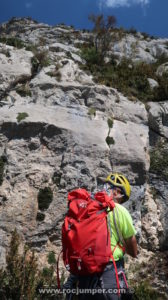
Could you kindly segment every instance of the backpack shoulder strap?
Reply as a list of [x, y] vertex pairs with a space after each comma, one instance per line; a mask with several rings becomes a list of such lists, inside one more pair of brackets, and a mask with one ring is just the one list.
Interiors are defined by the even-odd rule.
[[[116, 229], [120, 244], [121, 243], [123, 243], [123, 237], [119, 227], [120, 227], [120, 222], [117, 209], [113, 209], [113, 216], [115, 228]], [[118, 219], [119, 226], [118, 228], [117, 221]], [[116, 221], [116, 216], [115, 211], [117, 214], [117, 219]]]
[[[125, 247], [123, 246], [124, 242], [124, 239], [120, 230], [120, 224], [117, 208], [115, 209], [113, 209], [113, 216], [115, 228], [118, 236], [119, 241], [118, 242], [113, 250], [114, 253], [114, 249], [115, 250], [117, 246], [123, 251], [124, 254], [125, 252]], [[117, 217], [119, 225], [119, 227], [118, 226], [117, 224], [115, 212], [117, 213]]]

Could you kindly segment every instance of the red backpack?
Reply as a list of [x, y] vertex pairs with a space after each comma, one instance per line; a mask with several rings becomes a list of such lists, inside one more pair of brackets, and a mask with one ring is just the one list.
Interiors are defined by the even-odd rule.
[[84, 189], [77, 189], [68, 194], [69, 209], [64, 221], [62, 228], [62, 234], [63, 260], [66, 267], [72, 274], [79, 275], [89, 275], [102, 272], [111, 258], [113, 261], [116, 273], [117, 284], [119, 289], [119, 284], [118, 279], [116, 265], [112, 255], [110, 240], [110, 233], [107, 224], [107, 213], [114, 208], [115, 204], [111, 197], [108, 196], [105, 191], [94, 194], [94, 198]]

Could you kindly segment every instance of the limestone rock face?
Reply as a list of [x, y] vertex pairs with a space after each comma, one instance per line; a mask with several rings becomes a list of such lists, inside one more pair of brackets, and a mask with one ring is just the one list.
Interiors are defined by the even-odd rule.
[[143, 61], [147, 63], [151, 63], [155, 61], [157, 57], [161, 56], [162, 55], [168, 55], [168, 50], [166, 44], [167, 40], [166, 39], [162, 39], [144, 40], [143, 36], [141, 35], [136, 34], [136, 36], [131, 34], [128, 34], [118, 41], [112, 43], [112, 47], [114, 54], [120, 57], [120, 58], [125, 57], [130, 58], [134, 61]]
[[155, 89], [154, 88], [159, 86], [158, 82], [155, 80], [151, 78], [148, 78], [149, 86], [150, 84], [151, 89]]
[[159, 249], [159, 240], [164, 231], [163, 227], [160, 221], [160, 215], [159, 217], [160, 211], [160, 207], [153, 198], [151, 194], [151, 190], [150, 190], [149, 186], [147, 186], [145, 195], [144, 204], [142, 210], [142, 226], [143, 230], [142, 239], [142, 243], [143, 247], [154, 251]]
[[16, 84], [16, 83], [20, 81], [21, 82], [26, 79], [29, 80], [31, 76], [31, 70], [32, 66], [31, 63], [31, 59], [33, 56], [32, 52], [27, 51], [23, 49], [15, 49], [11, 46], [7, 46], [3, 44], [0, 44], [0, 72], [1, 70], [0, 79], [0, 95], [8, 89], [12, 89], [12, 86]]
[[149, 126], [151, 130], [152, 131], [156, 133], [160, 136], [162, 136], [166, 138], [167, 140], [168, 136], [168, 106], [167, 101], [162, 101], [164, 102], [153, 103], [155, 102], [149, 102]]
[[[0, 26], [0, 33], [4, 36], [17, 36], [25, 42], [25, 47], [20, 49], [0, 43], [0, 158], [3, 163], [3, 167], [0, 172], [4, 176], [0, 188], [0, 264], [5, 265], [5, 257], [12, 231], [16, 228], [26, 242], [39, 253], [39, 261], [44, 262], [48, 252], [53, 249], [57, 254], [61, 246], [61, 226], [67, 207], [67, 192], [75, 188], [84, 187], [91, 191], [99, 185], [101, 177], [105, 177], [111, 171], [124, 173], [128, 178], [132, 187], [131, 197], [126, 206], [132, 214], [137, 233], [137, 237], [142, 249], [138, 259], [142, 261], [144, 251], [165, 251], [168, 247], [167, 243], [168, 233], [167, 211], [168, 203], [167, 167], [168, 111], [168, 101], [150, 102], [146, 105], [138, 100], [134, 101], [129, 100], [115, 89], [96, 84], [91, 76], [81, 69], [80, 65], [83, 61], [80, 56], [80, 52], [76, 45], [89, 39], [90, 33], [83, 33], [70, 27], [62, 26], [51, 27], [44, 24], [39, 24], [29, 19], [14, 19], [10, 22]], [[112, 44], [111, 52], [118, 55], [118, 60], [125, 56], [137, 61], [153, 62], [157, 56], [168, 52], [166, 47], [167, 39], [145, 40], [141, 34], [135, 36], [127, 34], [123, 39]], [[50, 63], [40, 65], [39, 58], [35, 60], [33, 50], [25, 50], [31, 43], [39, 43], [37, 50], [44, 55], [46, 53]], [[46, 188], [52, 191], [53, 199], [45, 208], [39, 205], [39, 191]], [[164, 165], [164, 176], [159, 168], [158, 161]], [[112, 123], [112, 129], [108, 125], [108, 118]], [[150, 82], [153, 88], [158, 82]], [[162, 157], [162, 150], [164, 155], [164, 161]]]
[[157, 75], [161, 76], [161, 75], [165, 73], [166, 75], [168, 72], [168, 63], [165, 63], [161, 65], [158, 67], [156, 74], [157, 72]]

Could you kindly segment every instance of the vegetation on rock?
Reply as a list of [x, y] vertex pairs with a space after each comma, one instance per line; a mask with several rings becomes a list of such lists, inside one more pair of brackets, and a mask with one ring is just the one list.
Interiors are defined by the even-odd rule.
[[40, 210], [44, 210], [48, 209], [53, 199], [53, 193], [50, 187], [45, 187], [44, 189], [40, 189], [38, 195], [38, 206]]
[[30, 96], [31, 98], [32, 94], [29, 86], [26, 82], [26, 84], [19, 86], [16, 90], [16, 91], [19, 95], [23, 97]]
[[45, 217], [45, 214], [40, 212], [37, 212], [36, 220], [40, 222], [44, 221]]
[[15, 37], [0, 37], [0, 43], [4, 43], [4, 44], [12, 46], [17, 48], [20, 49], [24, 47], [25, 47], [25, 45], [23, 41]]
[[[52, 253], [52, 261], [50, 257], [50, 263], [52, 264], [49, 268], [45, 267], [41, 270], [39, 270], [36, 257], [34, 253], [30, 251], [29, 247], [25, 245], [22, 255], [20, 252], [20, 244], [21, 240], [16, 230], [12, 234], [9, 250], [6, 259], [6, 268], [0, 270], [0, 298], [6, 300], [4, 299], [27, 300], [33, 300], [36, 298], [37, 300], [48, 299], [53, 299], [53, 295], [45, 293], [40, 294], [40, 289], [53, 286], [56, 288], [58, 283], [54, 274], [54, 270], [53, 263], [55, 264], [55, 260], [54, 262]], [[62, 299], [60, 296], [56, 299]]]
[[[129, 287], [133, 289], [134, 293], [133, 294], [133, 300], [150, 300], [154, 299], [159, 300], [167, 300], [166, 293], [165, 294], [166, 289], [162, 289], [162, 284], [166, 281], [168, 277], [167, 262], [167, 252], [156, 252], [151, 255], [149, 260], [147, 261], [138, 262], [131, 265], [130, 263], [129, 268], [129, 273], [134, 274], [130, 280], [129, 281]], [[152, 267], [155, 266], [154, 268]], [[129, 279], [129, 274], [128, 277]]]
[[106, 142], [108, 146], [115, 144], [115, 142], [113, 138], [114, 137], [107, 136], [106, 138]]
[[111, 31], [114, 27], [116, 23], [116, 19], [115, 16], [108, 16], [105, 18], [104, 14], [98, 15], [91, 14], [89, 17], [89, 20], [94, 23], [93, 32], [95, 33], [95, 37], [93, 38], [93, 42], [95, 49], [96, 53], [99, 53], [102, 58], [109, 49], [111, 41]]
[[90, 116], [94, 116], [95, 118], [96, 114], [96, 109], [94, 107], [90, 107], [88, 111], [88, 115]]
[[49, 54], [48, 56], [48, 51], [44, 50], [38, 50], [36, 49], [33, 51], [34, 55], [31, 60], [32, 66], [32, 73], [34, 74], [38, 72], [42, 67], [45, 67], [49, 65], [50, 63]]
[[[131, 100], [135, 100], [138, 99], [144, 102], [151, 101], [160, 101], [160, 99], [164, 100], [168, 100], [168, 74], [164, 73], [160, 76], [156, 75], [156, 71], [159, 65], [163, 63], [168, 61], [168, 57], [163, 56], [159, 57], [155, 63], [148, 64], [144, 62], [139, 62], [135, 63], [130, 59], [124, 58], [117, 64], [117, 58], [113, 54], [107, 63], [102, 55], [97, 51], [95, 46], [91, 43], [87, 48], [85, 44], [81, 49], [81, 54], [82, 58], [86, 60], [86, 65], [81, 65], [81, 68], [86, 71], [90, 71], [96, 83], [103, 84], [109, 87], [117, 88], [121, 92]], [[151, 78], [157, 81], [159, 85], [152, 89], [147, 78]]]
[[107, 122], [109, 130], [108, 129], [108, 134], [106, 138], [106, 142], [108, 146], [109, 146], [115, 143], [114, 139], [112, 138], [114, 137], [109, 136], [110, 134], [110, 132], [113, 126], [113, 119], [112, 118], [108, 118]]
[[51, 264], [55, 264], [56, 262], [55, 254], [52, 250], [50, 253], [49, 251], [48, 258], [48, 263]]
[[107, 122], [108, 124], [109, 129], [111, 129], [113, 126], [113, 119], [112, 118], [108, 118]]
[[150, 154], [150, 172], [157, 174], [162, 178], [167, 181], [168, 181], [168, 149], [167, 145], [163, 142], [159, 142], [155, 147], [156, 148], [151, 149]]
[[4, 174], [5, 164], [7, 160], [6, 159], [4, 156], [1, 156], [0, 159], [0, 185], [2, 185], [3, 181]]
[[140, 282], [139, 283], [139, 284], [135, 286], [134, 290], [133, 299], [134, 300], [149, 300], [153, 299], [158, 300], [164, 300], [165, 298], [164, 296], [160, 294], [152, 287], [148, 281], [144, 281], [144, 280]]
[[25, 118], [29, 116], [26, 112], [21, 112], [23, 113], [18, 113], [17, 120], [18, 123], [25, 119]]

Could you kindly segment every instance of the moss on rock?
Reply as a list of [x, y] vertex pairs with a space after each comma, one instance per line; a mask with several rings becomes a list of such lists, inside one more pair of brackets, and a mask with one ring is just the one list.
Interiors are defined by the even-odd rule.
[[45, 187], [44, 189], [40, 189], [38, 195], [38, 206], [40, 210], [44, 210], [48, 209], [53, 199], [53, 193], [50, 187]]

